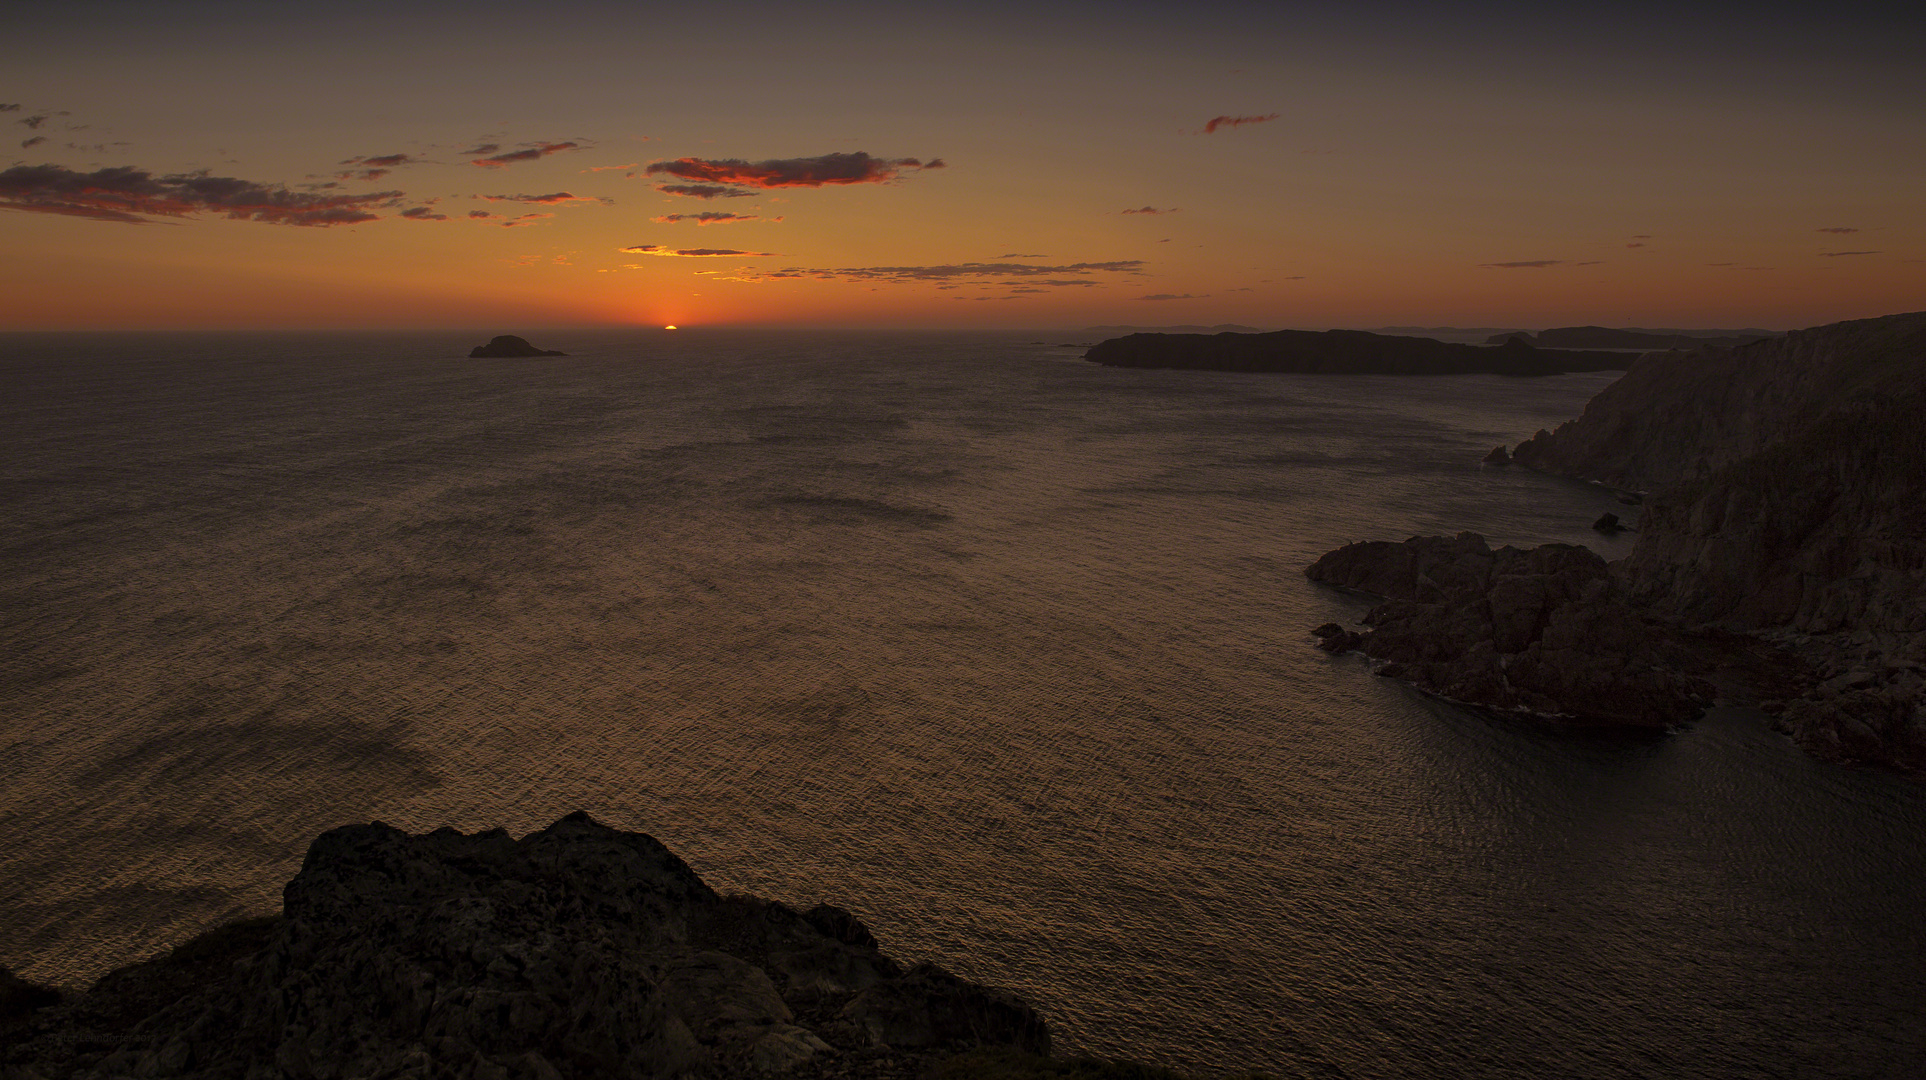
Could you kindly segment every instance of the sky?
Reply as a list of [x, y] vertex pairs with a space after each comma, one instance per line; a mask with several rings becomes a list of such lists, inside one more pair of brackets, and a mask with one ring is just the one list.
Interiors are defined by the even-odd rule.
[[1576, 325], [1783, 329], [1926, 307], [1926, 14], [1629, 2], [1576, 13], [1523, 4], [1008, 3], [960, 5], [587, 2], [278, 5], [80, 1], [11, 14], [0, 67], [0, 329], [705, 327], [716, 326], [1015, 328], [1238, 323], [1269, 328]]

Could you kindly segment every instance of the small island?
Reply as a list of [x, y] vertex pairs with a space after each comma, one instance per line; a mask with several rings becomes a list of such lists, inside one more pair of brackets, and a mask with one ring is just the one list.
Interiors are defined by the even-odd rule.
[[565, 352], [539, 349], [522, 337], [511, 335], [501, 335], [493, 338], [488, 344], [475, 347], [469, 354], [469, 358], [514, 358], [567, 356]]

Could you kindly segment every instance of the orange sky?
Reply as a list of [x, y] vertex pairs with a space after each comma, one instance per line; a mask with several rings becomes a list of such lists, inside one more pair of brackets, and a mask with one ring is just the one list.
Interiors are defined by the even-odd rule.
[[1612, 325], [1783, 328], [1926, 307], [1926, 75], [1913, 55], [1922, 21], [1759, 22], [1755, 14], [1629, 5], [1587, 20], [1501, 4], [1459, 6], [1448, 23], [1423, 6], [1381, 5], [1362, 17], [1324, 6], [986, 4], [916, 16], [863, 4], [732, 8], [727, 17], [563, 0], [532, 22], [524, 7], [421, 4], [402, 17], [375, 6], [269, 17], [230, 3], [102, 4], [79, 14], [31, 13], [0, 47], [0, 127], [12, 143], [0, 179], [0, 329], [192, 327], [535, 327], [627, 324], [1017, 327], [1238, 322], [1267, 327]]

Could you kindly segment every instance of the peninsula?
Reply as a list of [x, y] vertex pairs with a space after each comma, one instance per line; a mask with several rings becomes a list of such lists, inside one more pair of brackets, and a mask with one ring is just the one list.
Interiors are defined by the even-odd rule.
[[1633, 357], [1625, 353], [1542, 349], [1514, 339], [1496, 347], [1450, 343], [1422, 337], [1404, 337], [1351, 330], [1310, 331], [1286, 330], [1264, 333], [1171, 334], [1167, 333], [1137, 333], [1102, 341], [1088, 350], [1084, 358], [1104, 366], [1277, 373], [1437, 375], [1483, 373], [1520, 376], [1626, 369]]

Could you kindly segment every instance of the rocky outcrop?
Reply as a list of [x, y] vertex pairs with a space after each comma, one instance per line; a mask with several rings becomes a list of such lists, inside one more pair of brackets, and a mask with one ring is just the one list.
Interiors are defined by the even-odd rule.
[[1545, 350], [1517, 341], [1494, 347], [1449, 343], [1428, 338], [1389, 336], [1361, 331], [1336, 330], [1317, 332], [1290, 330], [1256, 334], [1222, 333], [1212, 335], [1139, 333], [1100, 342], [1085, 354], [1085, 360], [1113, 367], [1292, 373], [1433, 375], [1480, 373], [1526, 376], [1625, 368], [1631, 357], [1622, 353]]
[[1603, 559], [1585, 548], [1554, 543], [1525, 551], [1507, 546], [1493, 551], [1478, 534], [1462, 533], [1455, 538], [1419, 537], [1400, 543], [1378, 541], [1351, 544], [1323, 556], [1305, 571], [1311, 580], [1386, 598], [1363, 618], [1368, 630], [1357, 634], [1332, 624], [1317, 629], [1327, 650], [1357, 649], [1380, 663], [1379, 674], [1401, 678], [1432, 694], [1495, 710], [1532, 713], [1569, 723], [1664, 728], [1692, 719], [1713, 699], [1712, 685], [1685, 672], [1695, 666], [1689, 645], [1634, 605]]
[[502, 335], [492, 338], [488, 344], [475, 347], [469, 354], [469, 358], [519, 358], [565, 356], [564, 352], [538, 349], [522, 337], [510, 335]]
[[12, 1079], [105, 1076], [287, 1077], [444, 1076], [517, 1078], [808, 1075], [912, 1075], [921, 1059], [979, 1043], [1047, 1053], [1049, 1033], [1038, 1014], [1014, 996], [970, 983], [926, 965], [903, 970], [850, 912], [824, 905], [802, 913], [779, 903], [715, 893], [665, 847], [647, 836], [607, 828], [578, 813], [517, 841], [498, 830], [468, 836], [448, 829], [414, 837], [380, 824], [337, 828], [316, 839], [301, 870], [285, 889], [283, 915], [228, 927], [145, 964], [113, 973], [70, 1003], [40, 1007], [0, 1029], [0, 1074]]
[[1580, 418], [1517, 446], [1512, 459], [1530, 467], [1654, 494], [1644, 500], [1637, 547], [1613, 570], [1624, 597], [1648, 619], [1682, 630], [1750, 635], [1788, 649], [1810, 675], [1777, 705], [1785, 729], [1818, 756], [1926, 770], [1926, 428], [1926, 312], [1815, 327], [1738, 347], [1648, 354], [1589, 404]]

